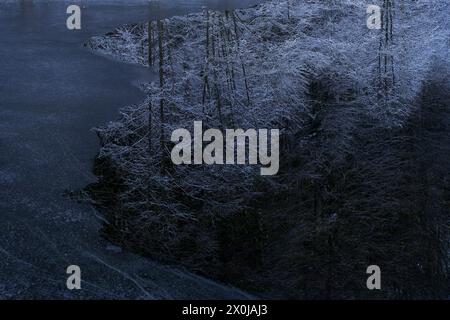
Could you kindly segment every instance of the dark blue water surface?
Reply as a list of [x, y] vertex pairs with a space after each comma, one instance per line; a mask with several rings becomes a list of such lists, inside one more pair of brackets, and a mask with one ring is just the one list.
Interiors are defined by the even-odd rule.
[[[24, 1], [0, 1], [0, 298], [234, 298], [245, 297], [242, 293], [187, 273], [164, 267], [143, 258], [110, 247], [99, 235], [100, 219], [92, 207], [76, 203], [65, 196], [63, 192], [80, 188], [95, 180], [91, 172], [94, 157], [98, 151], [98, 141], [91, 129], [116, 118], [120, 107], [140, 101], [144, 95], [132, 84], [137, 80], [148, 79], [152, 76], [148, 69], [112, 61], [92, 53], [83, 45], [90, 36], [102, 34], [122, 24], [181, 14], [198, 10], [204, 5], [217, 8], [249, 5], [259, 1], [167, 1], [161, 2], [135, 1], [70, 1], [82, 6], [82, 31], [71, 31], [66, 28], [66, 9], [69, 3], [62, 1]], [[66, 288], [66, 268], [71, 264], [80, 265], [82, 272], [82, 290], [72, 292]]]

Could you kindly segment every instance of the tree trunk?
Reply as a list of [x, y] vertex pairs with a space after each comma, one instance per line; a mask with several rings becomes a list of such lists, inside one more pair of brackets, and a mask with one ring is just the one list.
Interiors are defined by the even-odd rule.
[[164, 117], [164, 103], [165, 105], [164, 96], [164, 49], [163, 45], [164, 29], [163, 21], [159, 20], [157, 22], [158, 29], [158, 33], [159, 37], [158, 36], [159, 56], [159, 70], [160, 94], [161, 94], [160, 101], [160, 143], [163, 154], [165, 151], [164, 127], [165, 120]]
[[149, 21], [148, 26], [148, 61], [149, 67], [153, 65], [154, 64], [153, 59], [153, 32], [152, 23], [153, 22]]

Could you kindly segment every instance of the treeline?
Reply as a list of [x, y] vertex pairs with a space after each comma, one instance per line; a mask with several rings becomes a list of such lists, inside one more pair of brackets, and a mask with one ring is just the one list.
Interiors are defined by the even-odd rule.
[[[134, 251], [168, 263], [180, 264], [195, 272], [229, 283], [267, 297], [320, 299], [345, 298], [442, 298], [448, 296], [449, 196], [448, 156], [450, 149], [448, 88], [437, 70], [431, 69], [417, 99], [406, 106], [402, 90], [403, 80], [394, 78], [395, 66], [412, 76], [415, 71], [393, 57], [392, 34], [383, 32], [373, 38], [348, 38], [354, 32], [348, 28], [336, 35], [330, 21], [355, 25], [354, 13], [359, 7], [316, 2], [314, 6], [300, 1], [270, 1], [253, 9], [221, 12], [205, 11], [199, 14], [126, 27], [106, 38], [98, 39], [91, 46], [155, 68], [159, 80], [141, 87], [149, 94], [146, 102], [125, 108], [119, 121], [97, 130], [103, 147], [94, 167], [100, 182], [87, 188], [94, 203], [107, 219], [102, 234], [111, 241]], [[202, 120], [208, 128], [281, 128], [280, 173], [274, 177], [260, 177], [257, 168], [249, 166], [174, 166], [169, 159], [170, 134], [174, 129], [190, 127], [194, 120]], [[382, 291], [368, 291], [366, 268], [374, 263], [382, 269]], [[378, 53], [369, 51], [378, 43], [382, 44]], [[367, 65], [367, 74], [361, 75], [360, 65]], [[437, 68], [446, 63], [436, 61]]]

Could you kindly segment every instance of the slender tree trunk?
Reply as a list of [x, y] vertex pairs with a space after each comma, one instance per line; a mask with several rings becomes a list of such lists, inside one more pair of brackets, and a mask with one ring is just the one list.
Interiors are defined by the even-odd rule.
[[206, 96], [210, 89], [209, 88], [209, 71], [210, 49], [210, 24], [209, 11], [207, 8], [206, 13], [206, 55], [204, 71], [203, 78], [204, 76], [203, 93], [202, 101], [203, 107], [203, 114], [205, 111], [204, 106], [206, 102]]
[[[148, 158], [147, 179], [147, 202], [150, 203], [151, 194], [151, 190], [150, 181], [152, 174], [152, 169], [151, 165], [152, 161], [151, 161], [153, 156], [152, 151], [152, 104], [151, 97], [149, 98], [148, 107]], [[149, 203], [148, 206], [150, 206]]]
[[152, 66], [154, 64], [153, 59], [153, 32], [152, 23], [153, 22], [149, 21], [148, 26], [148, 62], [149, 66]]
[[379, 90], [382, 92], [381, 96], [385, 98], [385, 103], [387, 103], [387, 98], [392, 92], [395, 82], [395, 74], [394, 57], [392, 52], [393, 38], [393, 22], [394, 0], [383, 0], [382, 20], [382, 24], [380, 40], [378, 63]]
[[290, 19], [290, 0], [287, 0], [287, 14], [289, 21]]
[[159, 35], [158, 39], [159, 53], [159, 80], [161, 93], [160, 102], [160, 143], [163, 154], [165, 151], [164, 127], [165, 122], [164, 113], [164, 107], [165, 103], [164, 96], [164, 46], [163, 40], [164, 34], [164, 26], [162, 21], [158, 19], [157, 23], [158, 29], [158, 35]]

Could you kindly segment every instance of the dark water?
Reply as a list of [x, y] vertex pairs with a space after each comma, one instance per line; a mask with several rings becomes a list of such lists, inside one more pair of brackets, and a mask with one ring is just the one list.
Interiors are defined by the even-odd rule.
[[[78, 189], [95, 180], [91, 172], [93, 160], [98, 150], [98, 141], [91, 129], [117, 117], [119, 107], [138, 102], [144, 97], [132, 83], [136, 80], [148, 79], [152, 76], [148, 69], [115, 62], [93, 54], [82, 45], [90, 36], [104, 33], [121, 24], [146, 20], [160, 16], [166, 17], [197, 10], [206, 4], [214, 8], [245, 6], [258, 1], [164, 1], [165, 4], [136, 2], [82, 1], [82, 31], [71, 31], [66, 28], [67, 4], [62, 1], [13, 1], [7, 4], [0, 2], [0, 298], [124, 298], [242, 298], [242, 293], [194, 276], [161, 266], [142, 258], [123, 252], [108, 250], [108, 244], [98, 235], [99, 219], [92, 208], [69, 200], [63, 193], [67, 190]], [[82, 270], [82, 291], [70, 291], [66, 289], [66, 267], [72, 264], [79, 265]]]

